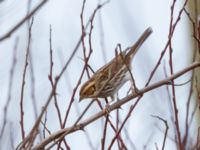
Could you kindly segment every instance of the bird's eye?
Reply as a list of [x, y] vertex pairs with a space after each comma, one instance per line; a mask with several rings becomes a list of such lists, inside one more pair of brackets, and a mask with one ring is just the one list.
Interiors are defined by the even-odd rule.
[[92, 95], [95, 91], [95, 86], [94, 85], [90, 87], [89, 87], [86, 93], [88, 94], [86, 95]]

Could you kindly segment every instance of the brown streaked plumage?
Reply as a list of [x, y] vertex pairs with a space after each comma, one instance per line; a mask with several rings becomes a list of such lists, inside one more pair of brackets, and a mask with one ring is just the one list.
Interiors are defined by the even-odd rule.
[[131, 65], [131, 61], [137, 51], [144, 42], [149, 36], [152, 32], [152, 31], [151, 27], [147, 28], [136, 42], [131, 48], [125, 50], [120, 53], [114, 58], [109, 62], [103, 66], [97, 71], [94, 74], [90, 79], [83, 84], [80, 90], [80, 101], [86, 98], [105, 98], [111, 96], [113, 96], [124, 84], [127, 81], [131, 79], [130, 76], [128, 69]]

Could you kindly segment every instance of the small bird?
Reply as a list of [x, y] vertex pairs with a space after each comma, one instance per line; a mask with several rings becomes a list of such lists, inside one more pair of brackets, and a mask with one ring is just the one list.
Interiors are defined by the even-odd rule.
[[96, 71], [90, 79], [83, 84], [80, 90], [79, 97], [80, 95], [80, 100], [78, 101], [81, 101], [86, 98], [100, 98], [113, 97], [116, 92], [129, 80], [133, 81], [132, 80], [131, 75], [129, 69], [131, 66], [131, 62], [133, 57], [136, 53], [137, 51], [144, 42], [149, 36], [152, 32], [151, 26], [150, 28], [149, 26], [143, 33], [140, 37], [132, 47], [121, 52], [116, 56], [109, 62], [103, 66], [97, 71]]

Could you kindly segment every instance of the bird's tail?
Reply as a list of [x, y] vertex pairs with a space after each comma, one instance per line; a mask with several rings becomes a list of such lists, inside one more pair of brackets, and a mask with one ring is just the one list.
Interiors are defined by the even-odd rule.
[[136, 53], [137, 51], [140, 47], [150, 35], [153, 31], [151, 27], [148, 27], [143, 33], [140, 37], [132, 47], [129, 48], [131, 49], [127, 52], [126, 57], [129, 57], [129, 59], [133, 59], [132, 58]]

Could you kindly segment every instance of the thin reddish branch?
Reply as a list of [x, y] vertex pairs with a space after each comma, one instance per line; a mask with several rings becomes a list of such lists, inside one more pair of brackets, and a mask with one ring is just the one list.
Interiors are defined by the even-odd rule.
[[101, 142], [101, 150], [105, 150], [105, 145], [107, 132], [108, 124], [108, 119], [109, 115], [108, 114], [105, 118], [104, 128], [102, 137]]
[[[53, 88], [55, 83], [54, 84], [53, 77], [53, 66], [54, 64], [53, 59], [53, 55], [52, 40], [52, 29], [50, 24], [49, 35], [49, 40], [50, 56], [50, 71], [48, 77], [49, 80], [52, 88]], [[62, 120], [60, 111], [57, 100], [56, 89], [55, 89], [53, 94], [54, 102], [54, 103], [58, 117], [60, 126], [62, 129]]]
[[[88, 61], [92, 52], [93, 51], [89, 51], [89, 53], [87, 57], [86, 51], [85, 40], [85, 35], [86, 37], [84, 22], [84, 17], [83, 19], [84, 12], [86, 1], [87, 0], [83, 0], [83, 2], [80, 16], [81, 24], [81, 29], [83, 37], [82, 36], [82, 40], [81, 44], [82, 42], [83, 54], [85, 65], [86, 66], [88, 65]], [[87, 73], [89, 79], [90, 76], [89, 75], [89, 69], [88, 71], [87, 67], [85, 69]], [[92, 13], [91, 17], [90, 22], [90, 26], [91, 24], [92, 21], [91, 20], [93, 20], [93, 16], [94, 16]]]
[[68, 106], [67, 109], [64, 119], [62, 126], [62, 128], [64, 128], [67, 122], [67, 119], [69, 115], [69, 113], [71, 109], [72, 104], [74, 100], [74, 97], [78, 88], [81, 83], [81, 80], [84, 74], [84, 69], [83, 69], [77, 83], [74, 89], [73, 90], [71, 98]]
[[[168, 101], [167, 101], [169, 105], [169, 112], [172, 112], [173, 110], [173, 108], [172, 103], [171, 98], [172, 100], [170, 92], [169, 85], [166, 85], [166, 89], [168, 97]], [[164, 62], [164, 75], [166, 79], [168, 76], [166, 66], [165, 60]], [[174, 122], [174, 118], [173, 114], [170, 113], [170, 118], [172, 122]], [[173, 125], [175, 131], [175, 126], [173, 123]]]
[[[177, 134], [179, 149], [182, 150], [184, 145], [182, 145], [181, 136], [179, 123], [178, 110], [176, 102], [176, 95], [175, 91], [174, 80], [171, 81], [172, 85], [171, 87], [172, 93], [172, 97], [173, 107], [175, 119], [176, 134]], [[172, 55], [173, 51], [172, 44], [172, 38], [173, 34], [172, 33], [173, 27], [173, 23], [174, 11], [176, 0], [174, 0], [172, 5], [171, 8], [171, 16], [169, 28], [169, 33], [168, 37], [169, 41], [169, 63], [170, 73], [171, 75], [174, 74], [173, 63], [173, 59]]]
[[[37, 118], [38, 114], [37, 107], [37, 103], [35, 93], [36, 89], [35, 91], [35, 82], [34, 69], [34, 65], [32, 56], [32, 52], [30, 50], [29, 55], [29, 62], [30, 66], [29, 64], [30, 70], [29, 69], [30, 73], [30, 78], [31, 82], [30, 86], [31, 90], [31, 99], [33, 107], [34, 114], [35, 116], [35, 121]], [[28, 0], [27, 7], [27, 15], [30, 13], [32, 0]], [[30, 21], [30, 17], [28, 20], [27, 18], [26, 26], [27, 24], [27, 29], [29, 29], [31, 19]], [[40, 138], [41, 140], [41, 136], [40, 134]]]
[[26, 80], [25, 82], [26, 78], [26, 74], [28, 65], [29, 51], [30, 51], [31, 37], [31, 31], [33, 23], [33, 18], [32, 20], [29, 28], [28, 43], [26, 51], [25, 62], [22, 78], [21, 92], [20, 99], [20, 117], [21, 117], [20, 121], [21, 131], [22, 138], [24, 141], [25, 136], [24, 121], [24, 106], [23, 108], [24, 102], [24, 91]]
[[[119, 134], [117, 138], [120, 142], [121, 144], [121, 145], [124, 150], [127, 150], [127, 148], [121, 136]], [[118, 129], [116, 129], [114, 125], [108, 117], [108, 122], [110, 126], [115, 133], [117, 133]], [[102, 106], [98, 100], [97, 103], [101, 110], [104, 111], [103, 107]], [[119, 106], [119, 108], [120, 108], [120, 107]], [[106, 115], [105, 116], [106, 118]]]
[[[68, 106], [66, 110], [66, 112], [63, 123], [62, 124], [62, 128], [64, 128], [67, 122], [67, 121], [69, 114], [70, 111], [73, 103], [74, 101], [74, 97], [78, 88], [81, 83], [82, 78], [84, 74], [85, 69], [83, 69], [80, 76], [78, 81], [74, 89], [73, 88], [73, 93], [72, 93], [70, 101]], [[83, 23], [83, 19], [82, 19], [81, 20], [81, 28], [82, 30], [81, 43], [84, 51], [85, 49], [84, 39], [85, 35], [85, 31], [89, 25], [89, 24], [84, 27]], [[82, 5], [81, 14], [81, 19], [83, 15], [84, 8], [86, 1], [87, 0], [84, 0]], [[86, 57], [86, 55], [84, 52], [84, 57]], [[86, 68], [85, 65], [84, 68]], [[87, 22], [89, 23], [90, 21]]]
[[[74, 126], [76, 126], [82, 118], [86, 113], [90, 107], [93, 103], [95, 101], [91, 101], [87, 106], [82, 113], [78, 118], [73, 125]], [[57, 140], [46, 149], [50, 149], [53, 148], [54, 145], [58, 143], [56, 142], [59, 142], [58, 149], [59, 147], [60, 146], [62, 141], [64, 138], [64, 136], [61, 136], [57, 139], [55, 139]], [[82, 130], [84, 130], [83, 128]]]
[[141, 94], [134, 104], [133, 106], [132, 104], [128, 112], [128, 113], [122, 123], [120, 127], [112, 140], [108, 148], [110, 150], [114, 144], [115, 141], [120, 134], [122, 130], [125, 125], [125, 124], [131, 115], [132, 112], [137, 105], [139, 101], [142, 96]]

